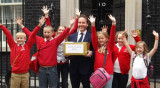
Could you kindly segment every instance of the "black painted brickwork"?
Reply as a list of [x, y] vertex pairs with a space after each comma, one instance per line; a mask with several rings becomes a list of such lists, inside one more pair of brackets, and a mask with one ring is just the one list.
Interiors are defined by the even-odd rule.
[[[47, 5], [50, 9], [51, 7], [52, 2], [53, 4], [53, 6], [51, 12], [50, 10], [50, 15], [52, 26], [56, 29], [60, 24], [60, 0], [25, 0], [24, 11], [25, 26], [31, 30], [33, 30], [36, 25], [37, 27], [39, 16], [40, 18], [43, 14], [43, 12], [41, 10], [43, 6], [43, 5]], [[39, 35], [43, 36], [42, 35], [42, 30], [41, 30]]]
[[[150, 51], [153, 47], [155, 39], [152, 33], [153, 30], [157, 31], [160, 35], [160, 14], [159, 16], [160, 10], [160, 1], [158, 0], [148, 0], [149, 2], [147, 6], [147, 2], [146, 2], [147, 0], [143, 0], [142, 5], [142, 40], [145, 41], [148, 46], [149, 50]], [[152, 62], [154, 63], [154, 75], [155, 77], [153, 78], [160, 79], [160, 69], [159, 71], [160, 67], [160, 42], [159, 44], [159, 49], [158, 47], [157, 51], [152, 58]], [[149, 15], [152, 17], [147, 17]], [[146, 7], [148, 6], [148, 8]]]

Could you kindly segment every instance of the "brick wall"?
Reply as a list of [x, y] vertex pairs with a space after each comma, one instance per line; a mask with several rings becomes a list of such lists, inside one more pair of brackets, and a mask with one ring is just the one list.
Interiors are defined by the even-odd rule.
[[[160, 32], [160, 23], [159, 25], [160, 21], [160, 15], [159, 17], [160, 8], [160, 1], [158, 0], [148, 0], [149, 2], [149, 4], [147, 8], [147, 4], [146, 0], [143, 0], [142, 5], [142, 40], [146, 42], [148, 46], [149, 50], [150, 51], [153, 47], [154, 43], [154, 39], [155, 39], [152, 33], [153, 30], [156, 30], [159, 34]], [[156, 53], [155, 54], [152, 58], [152, 62], [155, 64], [154, 69], [154, 74], [155, 78], [160, 79], [160, 69], [159, 71], [160, 67], [160, 58], [159, 60], [160, 54], [159, 50], [160, 48], [158, 48]], [[147, 17], [148, 15], [148, 14], [152, 17]], [[149, 10], [149, 14], [148, 12]], [[160, 44], [159, 45], [160, 47]]]
[[[43, 12], [41, 10], [44, 4], [45, 5], [46, 5], [53, 10], [50, 11], [50, 15], [49, 15], [51, 19], [52, 26], [56, 29], [60, 24], [60, 1], [58, 0], [25, 0], [24, 13], [25, 17], [24, 15], [25, 22], [25, 26], [29, 28], [31, 30], [35, 29], [34, 28], [38, 23], [39, 16], [40, 18], [43, 14]], [[42, 36], [42, 30], [40, 35]], [[51, 7], [52, 4], [52, 9]]]

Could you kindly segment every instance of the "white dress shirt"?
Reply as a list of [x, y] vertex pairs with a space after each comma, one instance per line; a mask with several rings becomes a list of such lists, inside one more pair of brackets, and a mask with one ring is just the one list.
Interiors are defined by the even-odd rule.
[[[77, 43], [78, 41], [79, 40], [81, 36], [81, 32], [79, 30], [78, 32]], [[82, 31], [83, 35], [82, 42], [83, 42], [85, 36], [87, 32], [87, 31], [86, 29], [83, 33]]]
[[[121, 73], [119, 62], [118, 57], [117, 58], [114, 64], [114, 72], [119, 73]], [[122, 47], [123, 46], [119, 46], [118, 42], [116, 45], [119, 50], [120, 53], [120, 51]]]

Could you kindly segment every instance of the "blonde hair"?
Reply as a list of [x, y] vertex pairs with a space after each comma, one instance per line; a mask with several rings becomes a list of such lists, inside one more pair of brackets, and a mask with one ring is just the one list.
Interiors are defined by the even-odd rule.
[[[115, 40], [117, 43], [117, 39], [119, 34], [123, 34], [123, 31], [117, 31], [116, 33]], [[125, 37], [128, 38], [128, 34], [126, 33], [124, 33]]]
[[52, 26], [45, 26], [44, 29], [50, 29], [53, 33], [54, 30]]
[[[59, 28], [62, 27], [66, 28], [66, 26], [59, 26], [56, 32], [56, 36], [54, 37], [58, 37], [59, 36], [58, 33]], [[68, 35], [65, 39], [65, 41], [68, 41]]]
[[[101, 47], [99, 46], [98, 52], [102, 54], [105, 54], [105, 49], [106, 51], [107, 46]], [[98, 35], [102, 34], [103, 35], [107, 38], [109, 39], [108, 33], [100, 31], [97, 32], [97, 37], [98, 39]], [[108, 42], [107, 40], [106, 44]]]
[[[144, 41], [140, 41], [136, 43], [135, 48], [135, 52], [137, 48], [140, 44], [143, 44], [144, 51], [143, 52], [143, 56], [145, 56], [146, 55], [148, 51], [148, 47], [146, 43]], [[136, 51], [135, 54], [137, 54]]]
[[23, 32], [17, 32], [16, 35], [16, 39], [18, 35], [19, 36], [24, 36], [24, 38], [26, 38], [26, 34]]

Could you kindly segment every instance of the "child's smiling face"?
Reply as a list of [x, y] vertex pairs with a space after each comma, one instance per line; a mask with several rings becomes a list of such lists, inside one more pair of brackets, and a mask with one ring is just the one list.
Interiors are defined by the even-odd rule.
[[99, 45], [103, 45], [107, 43], [108, 39], [109, 38], [104, 37], [106, 36], [102, 34], [98, 34], [97, 38], [98, 36], [98, 41]]
[[123, 35], [122, 34], [118, 34], [117, 39], [117, 44], [118, 42], [119, 46], [123, 46], [124, 44], [123, 39]]
[[58, 28], [57, 34], [58, 33], [59, 36], [65, 29], [65, 27], [61, 26]]
[[22, 32], [18, 32], [16, 35], [16, 38], [17, 44], [21, 45], [25, 43], [26, 39], [26, 34]]
[[144, 46], [143, 43], [140, 43], [136, 48], [136, 50], [135, 50], [137, 54], [143, 54], [144, 50]]
[[48, 40], [50, 40], [52, 38], [53, 32], [52, 30], [48, 28], [44, 28], [43, 32], [43, 36]]

